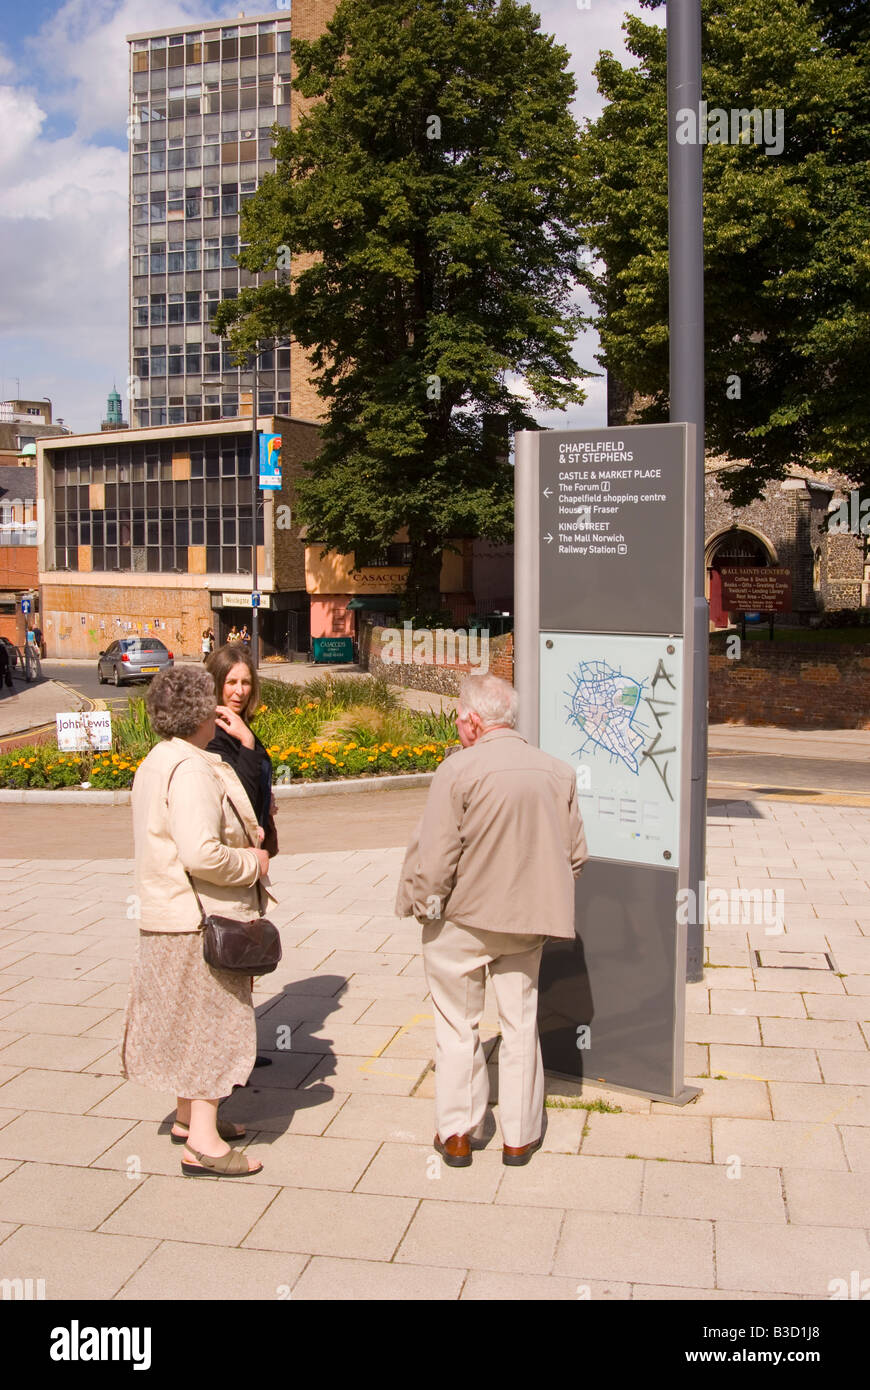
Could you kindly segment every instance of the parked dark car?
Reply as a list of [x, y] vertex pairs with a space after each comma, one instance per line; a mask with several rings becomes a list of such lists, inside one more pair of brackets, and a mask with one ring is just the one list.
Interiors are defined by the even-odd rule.
[[18, 660], [19, 653], [18, 649], [8, 638], [0, 636], [0, 643], [5, 647], [9, 663], [10, 674], [15, 671]]
[[153, 675], [174, 665], [174, 654], [159, 639], [148, 637], [121, 638], [99, 655], [97, 672], [100, 683], [110, 681], [118, 687], [132, 679], [150, 679]]

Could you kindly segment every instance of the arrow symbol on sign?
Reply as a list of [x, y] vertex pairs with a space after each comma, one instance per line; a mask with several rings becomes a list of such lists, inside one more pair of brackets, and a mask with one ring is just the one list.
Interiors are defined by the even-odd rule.
[[552, 495], [552, 490], [546, 487], [543, 491], [543, 496], [549, 498], [550, 495]]
[[554, 538], [552, 534], [548, 532], [543, 538], [548, 544], [552, 542]]

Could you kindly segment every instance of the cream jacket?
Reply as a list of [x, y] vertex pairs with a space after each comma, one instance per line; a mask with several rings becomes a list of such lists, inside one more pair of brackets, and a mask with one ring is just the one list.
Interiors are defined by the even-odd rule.
[[563, 938], [574, 938], [574, 881], [589, 855], [577, 802], [575, 773], [569, 765], [533, 747], [514, 729], [498, 728], [483, 734], [473, 745], [448, 757], [435, 772], [423, 816], [405, 856], [395, 909], [397, 916], [414, 916], [423, 923], [444, 918], [475, 929]]
[[[184, 739], [172, 738], [155, 746], [135, 773], [131, 797], [135, 851], [135, 889], [138, 899], [140, 930], [152, 932], [189, 932], [197, 929], [202, 916], [185, 870], [191, 874], [205, 910], [244, 921], [260, 914], [269, 895], [260, 883], [259, 863], [253, 847], [258, 845], [257, 822], [247, 796], [234, 771], [218, 755], [195, 747]], [[237, 809], [245, 826], [241, 826], [232, 806]]]

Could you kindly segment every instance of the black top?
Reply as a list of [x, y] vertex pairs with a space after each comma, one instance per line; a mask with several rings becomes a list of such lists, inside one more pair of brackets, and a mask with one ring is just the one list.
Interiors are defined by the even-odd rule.
[[218, 753], [223, 760], [233, 767], [248, 796], [258, 822], [265, 830], [268, 824], [271, 798], [272, 772], [271, 760], [265, 748], [255, 736], [254, 749], [249, 749], [217, 724], [215, 735], [207, 746], [207, 751]]

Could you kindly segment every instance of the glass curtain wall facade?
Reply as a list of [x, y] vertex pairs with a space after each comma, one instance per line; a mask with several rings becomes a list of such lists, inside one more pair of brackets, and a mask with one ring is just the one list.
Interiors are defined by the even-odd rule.
[[[114, 443], [57, 450], [51, 456], [54, 502], [54, 569], [79, 569], [79, 547], [91, 547], [92, 570], [147, 572], [189, 572], [189, 548], [204, 547], [204, 568], [207, 573], [246, 574], [252, 573], [251, 440], [250, 433]], [[263, 546], [263, 516], [259, 515], [257, 544]]]
[[[234, 366], [224, 344], [212, 332], [208, 324], [221, 299], [236, 297], [240, 287], [257, 280], [239, 269], [234, 259], [240, 249], [240, 206], [252, 196], [264, 174], [274, 170], [272, 125], [290, 126], [290, 17], [285, 13], [135, 36], [128, 39], [130, 66], [130, 409], [133, 428], [238, 417], [241, 395], [251, 387], [250, 373]], [[290, 412], [290, 340], [278, 340], [273, 349], [260, 355], [258, 372], [259, 410], [265, 414]]]

